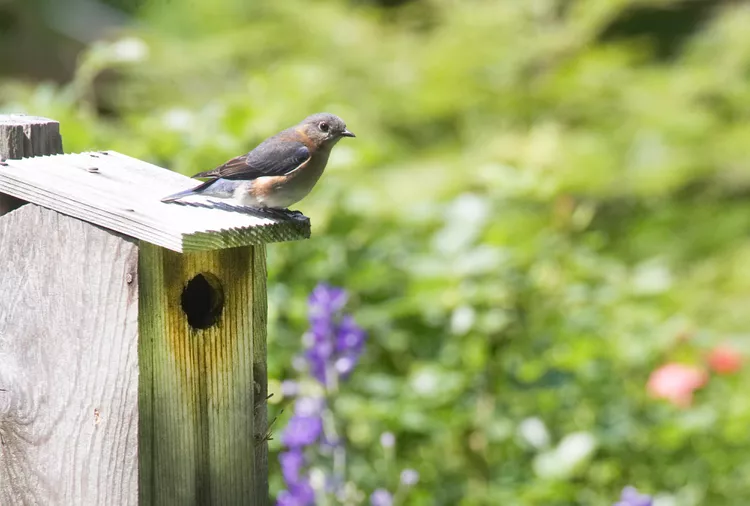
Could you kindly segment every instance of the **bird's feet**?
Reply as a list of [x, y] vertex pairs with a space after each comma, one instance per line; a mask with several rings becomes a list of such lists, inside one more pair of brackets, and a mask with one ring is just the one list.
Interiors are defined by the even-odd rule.
[[267, 213], [271, 216], [281, 219], [290, 220], [295, 220], [306, 219], [304, 215], [300, 211], [292, 210], [285, 208], [267, 208], [262, 210]]
[[301, 211], [295, 210], [291, 210], [287, 208], [283, 210], [287, 213], [288, 217], [295, 220], [305, 220], [307, 219]]
[[230, 202], [226, 202], [212, 199], [206, 202], [191, 202], [175, 201], [175, 203], [191, 206], [213, 208], [233, 212], [239, 212], [254, 215], [260, 218], [268, 218], [284, 220], [306, 221], [308, 219], [299, 211], [282, 208], [253, 207], [245, 205], [238, 205]]
[[243, 207], [243, 210], [248, 213], [261, 217], [271, 218], [283, 220], [308, 220], [300, 211], [290, 210], [287, 208]]

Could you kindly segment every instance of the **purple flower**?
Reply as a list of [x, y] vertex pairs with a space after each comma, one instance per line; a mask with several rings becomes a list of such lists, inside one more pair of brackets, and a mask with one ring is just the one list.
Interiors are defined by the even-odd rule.
[[306, 358], [309, 366], [310, 374], [321, 383], [326, 385], [328, 373], [327, 369], [333, 355], [333, 345], [327, 340], [327, 336], [318, 336], [313, 333], [313, 341], [305, 353]]
[[336, 343], [336, 351], [340, 353], [358, 353], [362, 351], [366, 337], [366, 333], [355, 322], [352, 316], [346, 314], [342, 319], [337, 332]]
[[640, 494], [633, 486], [626, 486], [622, 491], [620, 500], [613, 506], [652, 506], [653, 502], [653, 498], [645, 494]]
[[[303, 337], [304, 353], [293, 361], [294, 368], [299, 371], [305, 370], [326, 388], [326, 395], [332, 394], [338, 379], [345, 379], [354, 369], [364, 349], [366, 332], [356, 324], [352, 316], [341, 314], [349, 296], [344, 289], [320, 283], [312, 292], [309, 298], [309, 330]], [[285, 397], [296, 396], [294, 412], [281, 436], [281, 441], [289, 449], [278, 456], [287, 488], [277, 496], [277, 506], [307, 506], [315, 503], [315, 493], [310, 483], [320, 483], [329, 492], [343, 491], [343, 480], [339, 475], [329, 476], [317, 469], [306, 470], [307, 463], [302, 449], [318, 442], [317, 452], [323, 455], [333, 455], [335, 450], [344, 446], [334, 430], [331, 435], [324, 433], [322, 416], [326, 408], [326, 397], [319, 398], [300, 395], [300, 385], [292, 381], [284, 381], [281, 389]], [[372, 506], [393, 506], [393, 497], [387, 490], [379, 489], [371, 495]], [[419, 476], [413, 470], [415, 477], [408, 478], [415, 483]]]
[[314, 491], [308, 481], [302, 480], [289, 487], [289, 490], [282, 490], [277, 497], [277, 506], [309, 506], [314, 504], [315, 496]]
[[288, 486], [292, 486], [300, 481], [300, 472], [305, 463], [304, 457], [301, 450], [298, 447], [287, 452], [284, 452], [279, 455], [279, 459], [284, 479]]
[[320, 417], [316, 415], [302, 415], [295, 414], [290, 419], [281, 437], [283, 444], [291, 448], [297, 448], [310, 445], [316, 441], [322, 432], [322, 421]]
[[406, 486], [413, 486], [417, 484], [419, 480], [419, 474], [416, 470], [412, 469], [404, 469], [401, 473], [400, 479], [402, 484]]
[[345, 379], [351, 374], [363, 351], [366, 334], [355, 322], [352, 315], [340, 315], [348, 296], [345, 290], [320, 283], [313, 291], [309, 300], [309, 311], [310, 329], [304, 338], [306, 350], [304, 355], [307, 361], [310, 374], [322, 384], [328, 387], [331, 374], [337, 374], [339, 378]]
[[358, 357], [345, 356], [338, 358], [335, 362], [334, 367], [336, 371], [340, 377], [345, 378], [353, 371], [356, 365]]
[[393, 497], [390, 492], [384, 489], [377, 489], [370, 495], [370, 500], [371, 506], [393, 506]]
[[347, 292], [342, 288], [334, 287], [324, 283], [320, 283], [314, 288], [309, 297], [308, 302], [310, 311], [309, 315], [311, 325], [315, 326], [317, 322], [326, 320], [331, 318], [331, 316], [341, 310], [345, 304], [348, 298]]

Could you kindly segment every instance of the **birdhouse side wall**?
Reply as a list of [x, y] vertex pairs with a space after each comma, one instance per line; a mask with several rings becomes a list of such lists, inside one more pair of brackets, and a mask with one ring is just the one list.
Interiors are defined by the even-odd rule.
[[0, 217], [0, 505], [33, 504], [46, 505], [137, 504], [138, 480], [138, 297], [137, 274], [138, 246], [134, 241], [79, 220], [30, 204]]
[[268, 503], [265, 396], [266, 293], [265, 250], [263, 246], [245, 247], [206, 252], [178, 253], [142, 242], [139, 261], [140, 314], [140, 452], [140, 504], [210, 504], [263, 505]]

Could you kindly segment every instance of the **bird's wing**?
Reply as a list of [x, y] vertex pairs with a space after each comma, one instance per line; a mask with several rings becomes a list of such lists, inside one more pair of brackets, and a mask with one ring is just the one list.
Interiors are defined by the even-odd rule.
[[207, 177], [240, 180], [251, 180], [265, 176], [280, 176], [287, 175], [297, 169], [310, 158], [310, 151], [303, 143], [295, 141], [282, 141], [270, 142], [270, 138], [248, 154], [236, 157], [213, 170], [199, 173], [193, 176], [201, 178]]

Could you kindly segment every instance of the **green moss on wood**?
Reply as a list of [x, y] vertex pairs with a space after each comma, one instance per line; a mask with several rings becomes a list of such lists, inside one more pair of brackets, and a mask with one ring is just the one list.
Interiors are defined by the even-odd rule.
[[[253, 378], [253, 361], [265, 364], [265, 358], [254, 359], [254, 350], [265, 351], [253, 343], [265, 339], [265, 285], [264, 250], [255, 251], [253, 247], [181, 254], [141, 242], [139, 267], [140, 297], [140, 439], [141, 457], [140, 468], [141, 504], [267, 504], [267, 467], [256, 468], [254, 426], [256, 395]], [[182, 306], [182, 295], [190, 280], [200, 274], [208, 275], [222, 286], [224, 306], [215, 324], [205, 329], [191, 328]], [[206, 301], [213, 305], [217, 299], [208, 297]]]

